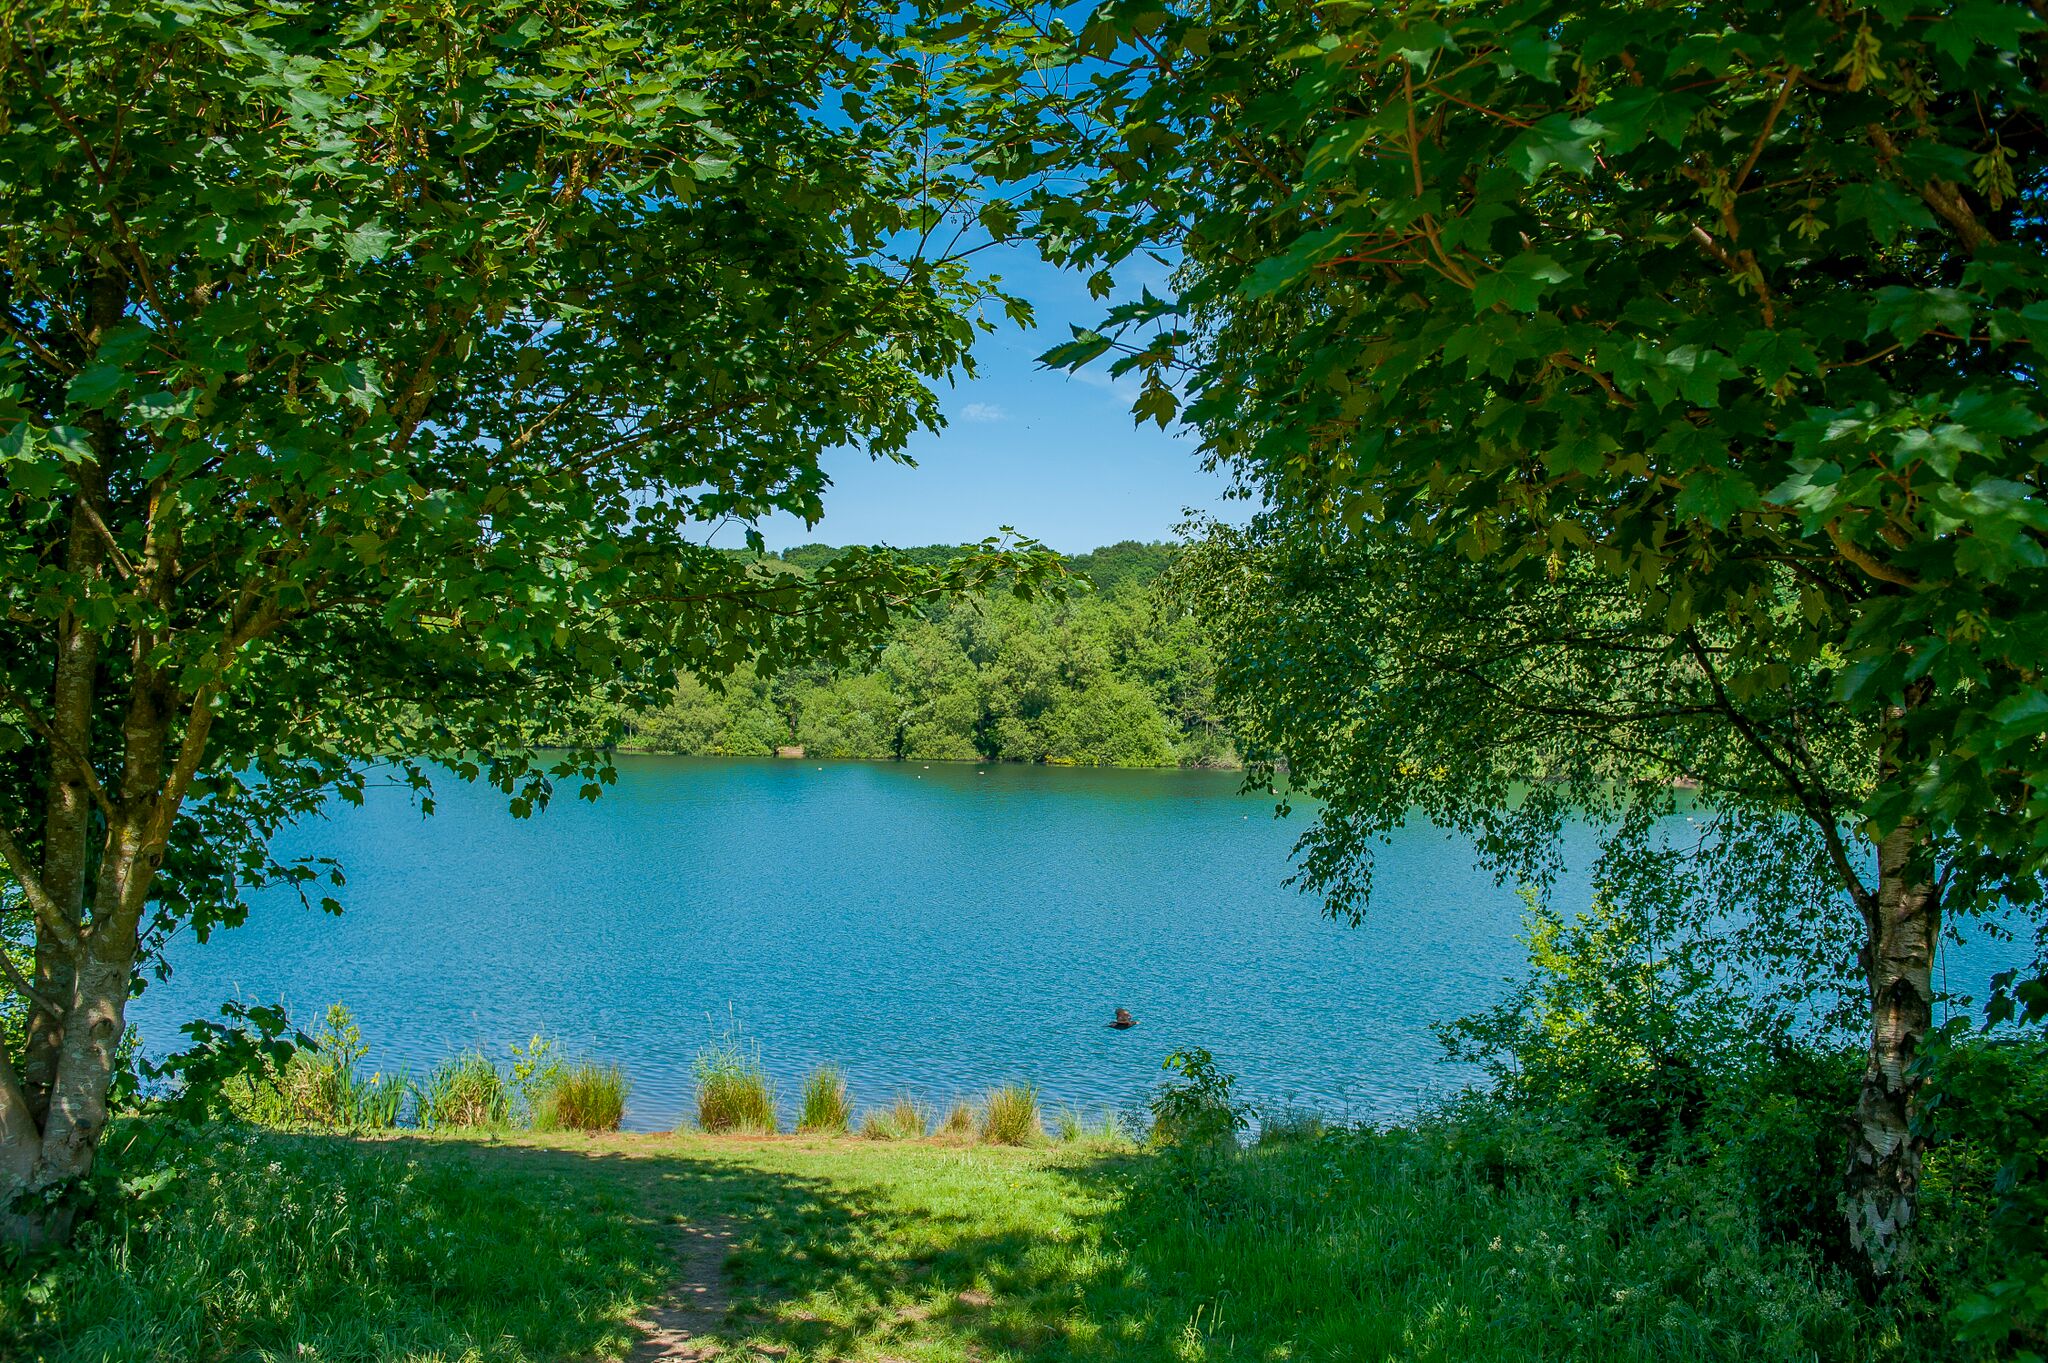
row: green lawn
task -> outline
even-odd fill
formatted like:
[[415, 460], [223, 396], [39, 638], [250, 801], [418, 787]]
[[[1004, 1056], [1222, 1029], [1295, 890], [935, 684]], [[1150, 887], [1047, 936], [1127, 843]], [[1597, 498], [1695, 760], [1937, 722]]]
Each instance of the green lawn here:
[[83, 1363], [89, 1360], [532, 1363], [625, 1358], [637, 1337], [631, 1322], [689, 1272], [678, 1226], [716, 1231], [731, 1253], [709, 1287], [720, 1357], [815, 1363], [999, 1363], [1003, 1360], [1393, 1359], [1475, 1363], [1539, 1360], [1830, 1360], [1959, 1358], [1937, 1323], [1862, 1305], [1837, 1277], [1790, 1246], [1764, 1242], [1705, 1188], [1662, 1184], [1604, 1146], [1534, 1127], [1446, 1124], [1419, 1132], [1338, 1133], [1264, 1145], [1235, 1158], [1189, 1161], [1079, 1144], [1026, 1149], [836, 1138], [534, 1135], [379, 1139], [233, 1134], [180, 1158], [188, 1166], [144, 1232], [88, 1236], [84, 1260], [0, 1297], [0, 1357]]

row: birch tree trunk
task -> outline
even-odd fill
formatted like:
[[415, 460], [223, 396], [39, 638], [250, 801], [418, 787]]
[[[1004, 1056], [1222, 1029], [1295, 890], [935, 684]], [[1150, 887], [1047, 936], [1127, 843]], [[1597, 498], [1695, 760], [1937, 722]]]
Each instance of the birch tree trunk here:
[[1875, 1277], [1889, 1275], [1910, 1242], [1924, 1142], [1912, 1129], [1921, 1081], [1912, 1073], [1913, 1061], [1933, 1022], [1932, 966], [1940, 929], [1939, 894], [1933, 882], [1930, 849], [1922, 826], [1907, 820], [1878, 844], [1879, 877], [1876, 894], [1865, 910], [1868, 932], [1864, 958], [1871, 1005], [1871, 1030], [1868, 1057], [1855, 1112], [1844, 1194], [1850, 1241]]

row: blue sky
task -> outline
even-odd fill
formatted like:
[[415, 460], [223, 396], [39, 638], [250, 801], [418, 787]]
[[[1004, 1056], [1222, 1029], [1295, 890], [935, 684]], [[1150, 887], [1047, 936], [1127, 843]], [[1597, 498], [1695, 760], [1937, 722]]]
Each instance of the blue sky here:
[[[1227, 514], [1222, 476], [1201, 471], [1192, 440], [1147, 425], [1135, 428], [1128, 408], [1136, 383], [1111, 381], [1102, 369], [1078, 377], [1039, 369], [1034, 357], [1070, 336], [1068, 325], [1092, 325], [1105, 305], [1088, 297], [1083, 276], [1047, 267], [1029, 250], [984, 251], [975, 260], [1035, 305], [1038, 326], [1026, 332], [1005, 321], [976, 347], [980, 376], [940, 390], [949, 425], [912, 442], [916, 468], [875, 461], [856, 451], [838, 451], [824, 462], [833, 485], [825, 496], [825, 520], [809, 532], [795, 518], [780, 518], [761, 527], [771, 549], [803, 543], [914, 545], [979, 540], [1009, 525], [1063, 552], [1081, 552], [1124, 539], [1168, 539], [1188, 509]], [[739, 542], [737, 531], [728, 530], [714, 542]], [[1123, 279], [1119, 288], [1157, 280]]]

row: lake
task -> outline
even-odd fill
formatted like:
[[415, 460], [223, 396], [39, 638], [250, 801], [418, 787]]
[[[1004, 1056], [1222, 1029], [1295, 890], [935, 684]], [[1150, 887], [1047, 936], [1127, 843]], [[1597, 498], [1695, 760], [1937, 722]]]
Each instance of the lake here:
[[[620, 756], [618, 782], [596, 804], [566, 797], [530, 820], [511, 819], [498, 793], [445, 777], [431, 818], [394, 786], [281, 835], [281, 855], [338, 857], [349, 875], [341, 918], [303, 908], [289, 891], [257, 895], [245, 927], [172, 945], [173, 976], [130, 1006], [149, 1053], [175, 1048], [180, 1021], [213, 1014], [222, 999], [284, 1003], [309, 1032], [335, 1000], [352, 1008], [371, 1047], [368, 1067], [419, 1074], [456, 1049], [477, 1045], [503, 1062], [508, 1043], [543, 1032], [630, 1073], [629, 1129], [665, 1129], [689, 1108], [693, 1055], [734, 1024], [757, 1043], [787, 1107], [809, 1068], [829, 1060], [845, 1068], [859, 1106], [908, 1090], [935, 1104], [1017, 1078], [1038, 1083], [1047, 1103], [1098, 1111], [1140, 1102], [1177, 1046], [1207, 1046], [1253, 1101], [1355, 1118], [1396, 1118], [1467, 1077], [1441, 1063], [1429, 1025], [1489, 1004], [1521, 965], [1519, 900], [1475, 866], [1468, 844], [1426, 827], [1407, 831], [1383, 854], [1366, 926], [1339, 925], [1284, 883], [1304, 814], [1276, 820], [1270, 799], [1240, 795], [1234, 773]], [[1120, 1005], [1140, 1019], [1128, 1032], [1105, 1025]], [[1582, 907], [1584, 886], [1573, 884], [1557, 902]], [[1950, 971], [1989, 970], [1972, 955]]]

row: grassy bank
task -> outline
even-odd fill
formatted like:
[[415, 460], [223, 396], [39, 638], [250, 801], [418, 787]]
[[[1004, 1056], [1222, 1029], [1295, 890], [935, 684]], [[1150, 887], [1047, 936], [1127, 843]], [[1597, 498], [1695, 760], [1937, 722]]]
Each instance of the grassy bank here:
[[[1210, 1359], [1958, 1360], [1996, 1356], [1955, 1345], [1950, 1323], [1919, 1282], [1870, 1305], [1815, 1251], [1768, 1237], [1712, 1177], [1636, 1157], [1611, 1140], [1491, 1109], [1398, 1132], [1283, 1130], [1242, 1153], [1164, 1153], [1088, 1139], [1018, 1147], [832, 1136], [581, 1135], [316, 1137], [220, 1130], [171, 1153], [175, 1176], [134, 1221], [94, 1224], [77, 1260], [7, 1284], [0, 1306], [0, 1356], [56, 1363], [126, 1360], [509, 1361], [625, 1358], [643, 1318], [681, 1276], [702, 1302], [724, 1357], [867, 1362]], [[685, 1227], [716, 1237], [717, 1256], [694, 1268], [678, 1246]], [[128, 1172], [149, 1170], [136, 1145]]]

